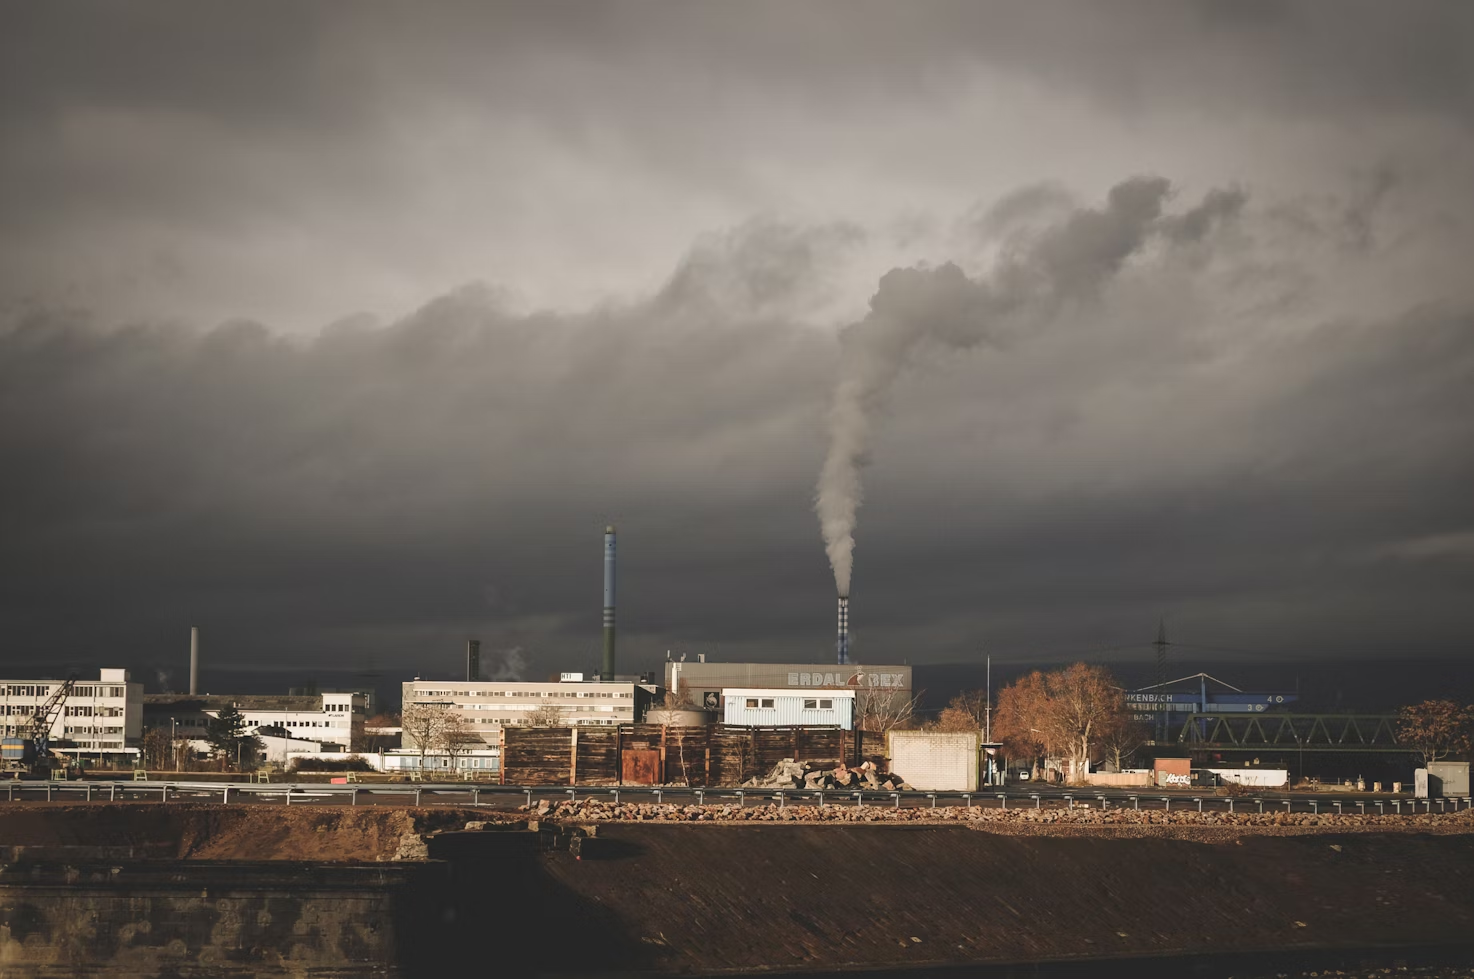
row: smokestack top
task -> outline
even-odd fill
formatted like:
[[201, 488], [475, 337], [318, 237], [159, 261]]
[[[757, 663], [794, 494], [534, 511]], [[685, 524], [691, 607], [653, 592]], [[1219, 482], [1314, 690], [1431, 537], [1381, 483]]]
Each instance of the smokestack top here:
[[611, 525], [606, 525], [605, 532], [606, 535], [612, 535], [616, 533], [616, 529], [614, 525], [610, 524]]

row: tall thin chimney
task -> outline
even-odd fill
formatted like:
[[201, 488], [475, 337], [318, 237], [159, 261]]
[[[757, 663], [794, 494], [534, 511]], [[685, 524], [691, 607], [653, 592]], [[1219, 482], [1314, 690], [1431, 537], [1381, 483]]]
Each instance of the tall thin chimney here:
[[615, 612], [616, 594], [615, 579], [616, 533], [614, 525], [610, 525], [606, 527], [604, 538], [604, 592], [603, 625], [603, 658], [601, 672], [601, 680], [612, 681], [615, 675]]
[[191, 627], [190, 654], [189, 695], [198, 695], [198, 666], [199, 644], [199, 627]]
[[476, 639], [468, 639], [466, 650], [466, 676], [467, 682], [476, 682], [481, 680], [480, 653], [480, 641]]
[[837, 629], [837, 661], [839, 665], [848, 665], [849, 659], [848, 597], [841, 594], [838, 598]]

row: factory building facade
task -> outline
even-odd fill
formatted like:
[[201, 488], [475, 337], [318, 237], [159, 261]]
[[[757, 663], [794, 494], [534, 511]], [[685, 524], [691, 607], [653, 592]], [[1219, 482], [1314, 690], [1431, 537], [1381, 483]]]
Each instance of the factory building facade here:
[[169, 730], [172, 736], [189, 739], [196, 751], [207, 750], [206, 734], [208, 723], [227, 707], [235, 707], [244, 718], [246, 733], [302, 744], [309, 743], [324, 751], [352, 751], [362, 744], [367, 695], [362, 692], [330, 692], [313, 695], [218, 695], [150, 694], [143, 698], [144, 727]]
[[[48, 737], [52, 749], [61, 753], [98, 756], [134, 754], [143, 732], [143, 684], [131, 682], [127, 669], [101, 669], [97, 681], [76, 681], [53, 722]], [[0, 726], [7, 737], [25, 737], [29, 730], [31, 719], [65, 683], [59, 680], [0, 680]]]
[[721, 691], [723, 720], [730, 725], [753, 726], [784, 726], [839, 727], [846, 730], [854, 730], [856, 691], [824, 688], [798, 692], [788, 688], [727, 688]]
[[698, 660], [694, 662], [666, 662], [666, 689], [684, 693], [695, 708], [713, 711], [722, 711], [722, 691], [729, 688], [787, 690], [796, 693], [809, 690], [845, 690], [887, 693], [896, 698], [912, 697], [912, 671], [909, 665], [849, 665], [840, 667], [830, 664], [716, 663]]
[[[417, 679], [403, 683], [402, 703], [406, 708], [413, 704], [444, 704], [462, 717], [466, 729], [488, 745], [498, 745], [503, 726], [607, 727], [630, 724], [642, 718], [654, 695], [654, 686], [633, 681], [585, 681], [582, 674], [569, 674], [567, 680], [556, 682], [465, 681]], [[409, 726], [403, 730], [403, 748], [419, 750]]]

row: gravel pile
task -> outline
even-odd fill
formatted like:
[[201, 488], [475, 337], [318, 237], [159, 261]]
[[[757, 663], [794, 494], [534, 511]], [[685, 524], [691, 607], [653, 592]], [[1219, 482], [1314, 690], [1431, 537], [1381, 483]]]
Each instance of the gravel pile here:
[[1138, 827], [1299, 828], [1321, 831], [1348, 831], [1372, 829], [1474, 831], [1474, 812], [1401, 814], [1249, 812], [1198, 811], [1185, 806], [1168, 811], [1121, 808], [991, 808], [947, 806], [932, 808], [895, 808], [884, 805], [784, 805], [689, 804], [609, 801], [592, 798], [554, 803], [543, 801], [529, 811], [544, 819], [575, 821], [684, 822], [705, 821], [719, 822], [758, 821], [849, 823], [912, 822], [977, 824], [981, 826]]

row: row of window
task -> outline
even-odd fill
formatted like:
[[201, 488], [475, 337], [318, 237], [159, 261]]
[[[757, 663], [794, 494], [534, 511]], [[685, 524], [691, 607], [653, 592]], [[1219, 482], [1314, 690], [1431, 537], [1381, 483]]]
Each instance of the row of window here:
[[94, 726], [68, 726], [64, 728], [64, 733], [69, 734], [124, 734], [122, 726], [108, 726], [104, 727]]
[[49, 696], [52, 690], [50, 685], [43, 684], [39, 685], [31, 684], [8, 684], [4, 689], [6, 696], [17, 697], [44, 697]]
[[66, 706], [65, 711], [65, 716], [87, 716], [120, 717], [125, 716], [124, 708], [118, 707], [95, 707], [91, 705]]
[[[821, 709], [826, 710], [833, 709], [834, 703], [833, 699], [825, 698], [808, 698], [803, 700], [803, 709]], [[745, 698], [745, 707], [749, 709], [775, 709], [775, 698]]]
[[602, 698], [631, 699], [633, 695], [628, 692], [597, 692], [593, 691], [579, 692], [553, 691], [488, 691], [438, 690], [427, 689], [414, 691], [416, 696], [422, 698], [442, 697], [457, 698], [498, 698], [517, 697], [559, 699]]
[[[127, 691], [126, 686], [77, 686], [68, 694], [68, 698], [125, 698]], [[48, 697], [53, 691], [53, 686], [49, 684], [4, 684], [0, 689], [7, 697]]]
[[126, 686], [76, 686], [69, 696], [74, 697], [126, 698], [127, 690]]

